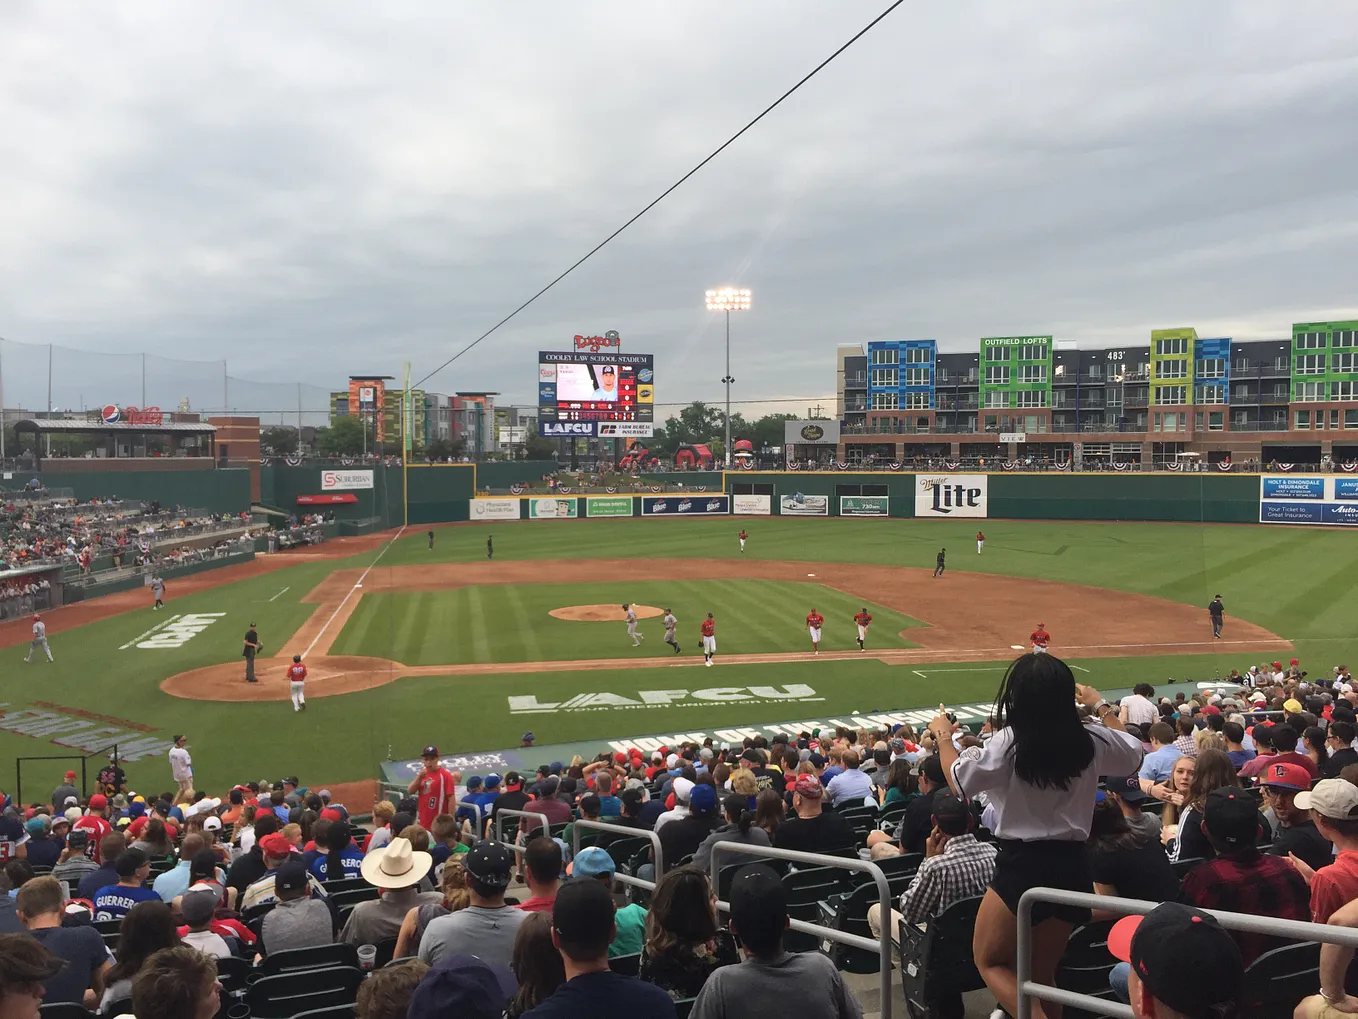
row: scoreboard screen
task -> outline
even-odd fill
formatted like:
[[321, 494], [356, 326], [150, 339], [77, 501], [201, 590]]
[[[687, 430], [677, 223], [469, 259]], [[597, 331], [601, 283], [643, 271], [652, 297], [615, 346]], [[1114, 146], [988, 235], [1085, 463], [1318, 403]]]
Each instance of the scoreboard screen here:
[[[539, 421], [543, 426], [557, 422], [559, 427], [542, 428], [543, 434], [566, 435], [597, 435], [643, 437], [653, 435], [654, 407], [654, 356], [647, 354], [625, 354], [615, 351], [539, 352]], [[570, 428], [559, 423], [578, 423]]]

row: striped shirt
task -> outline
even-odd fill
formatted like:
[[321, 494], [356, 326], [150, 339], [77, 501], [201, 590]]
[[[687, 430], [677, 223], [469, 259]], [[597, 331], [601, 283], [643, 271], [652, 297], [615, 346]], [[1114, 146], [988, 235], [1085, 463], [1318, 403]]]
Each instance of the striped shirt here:
[[1180, 735], [1174, 742], [1174, 747], [1180, 751], [1181, 755], [1196, 759], [1197, 753], [1196, 744], [1192, 735]]
[[972, 833], [949, 837], [941, 854], [924, 860], [911, 884], [900, 898], [900, 910], [907, 923], [920, 923], [944, 911], [958, 901], [983, 895], [994, 873], [997, 850], [993, 844], [979, 842]]

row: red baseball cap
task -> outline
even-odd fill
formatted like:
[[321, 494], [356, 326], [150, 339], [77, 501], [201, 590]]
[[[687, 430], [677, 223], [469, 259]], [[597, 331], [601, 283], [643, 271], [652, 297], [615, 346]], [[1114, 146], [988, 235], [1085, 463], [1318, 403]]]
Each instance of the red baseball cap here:
[[280, 833], [272, 833], [260, 838], [259, 844], [263, 852], [271, 856], [285, 856], [290, 854], [292, 849], [291, 844], [285, 836]]
[[344, 820], [342, 812], [335, 808], [330, 807], [324, 809], [320, 815], [320, 819], [336, 822]]
[[626, 764], [628, 760], [628, 755], [625, 753], [620, 751], [615, 753], [614, 757], [614, 761], [619, 764]]
[[67, 771], [65, 774], [65, 778], [68, 780], [74, 780], [76, 777], [76, 773], [73, 771]]
[[1275, 763], [1267, 766], [1258, 777], [1258, 784], [1262, 786], [1299, 791], [1308, 791], [1311, 787], [1311, 778], [1309, 772], [1299, 764], [1289, 763]]
[[1221, 710], [1217, 705], [1211, 704], [1204, 708], [1204, 713], [1212, 715], [1221, 715]]
[[95, 794], [89, 798], [89, 807], [92, 809], [105, 809], [108, 803], [107, 798], [102, 794]]

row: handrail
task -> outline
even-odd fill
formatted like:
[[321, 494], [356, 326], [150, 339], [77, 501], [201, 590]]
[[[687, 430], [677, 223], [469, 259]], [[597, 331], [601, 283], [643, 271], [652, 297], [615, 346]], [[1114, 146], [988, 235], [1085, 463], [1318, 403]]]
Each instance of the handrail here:
[[[1035, 903], [1042, 902], [1130, 915], [1145, 915], [1162, 903], [1039, 887], [1027, 890], [1020, 899], [1017, 921], [1017, 1019], [1029, 1019], [1032, 999], [1051, 1002], [1100, 1014], [1133, 1019], [1134, 1014], [1128, 1005], [1035, 982], [1032, 978], [1031, 948], [1032, 910]], [[1334, 944], [1358, 949], [1358, 929], [1208, 909], [1200, 910], [1214, 917], [1227, 930], [1274, 936], [1286, 939]]]
[[[724, 849], [745, 856], [756, 856], [818, 866], [839, 868], [871, 875], [877, 887], [882, 914], [879, 942], [820, 925], [789, 918], [790, 929], [866, 951], [880, 953], [880, 975], [881, 1019], [891, 1019], [891, 991], [893, 942], [891, 937], [892, 925], [892, 899], [888, 882], [883, 872], [877, 864], [859, 859], [788, 850], [731, 841], [719, 841], [711, 849], [711, 874], [720, 874], [719, 855]], [[729, 912], [729, 903], [718, 900], [718, 908]]]
[[[652, 844], [654, 868], [657, 880], [663, 875], [663, 850], [657, 833], [652, 830], [631, 827], [619, 824], [585, 819], [574, 821], [572, 832], [572, 857], [577, 856], [581, 850], [581, 832], [586, 829], [624, 834], [630, 837], [648, 837]], [[615, 873], [615, 881], [653, 891], [657, 881], [649, 881], [635, 876]]]
[[460, 808], [465, 807], [470, 808], [475, 812], [476, 828], [475, 830], [478, 838], [482, 837], [484, 831], [483, 822], [483, 812], [479, 803], [466, 799], [456, 801], [456, 807]]
[[551, 827], [549, 818], [543, 813], [536, 811], [523, 811], [504, 808], [494, 812], [494, 829], [495, 839], [510, 846], [516, 852], [521, 852], [525, 848], [513, 841], [506, 842], [503, 836], [503, 828], [502, 819], [506, 817], [535, 817], [540, 819], [542, 824], [544, 833], [550, 835]]

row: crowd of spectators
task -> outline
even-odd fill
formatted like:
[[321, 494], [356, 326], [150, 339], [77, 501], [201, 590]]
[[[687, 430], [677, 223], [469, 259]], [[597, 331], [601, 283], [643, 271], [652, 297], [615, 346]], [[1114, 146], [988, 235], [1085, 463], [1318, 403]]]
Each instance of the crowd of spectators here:
[[[352, 973], [359, 1017], [762, 1016], [857, 1017], [863, 1012], [830, 953], [790, 939], [789, 870], [756, 854], [758, 846], [872, 859], [890, 873], [900, 899], [888, 918], [877, 903], [855, 918], [874, 932], [925, 929], [941, 915], [968, 902], [976, 914], [972, 959], [1001, 1016], [1016, 1016], [1017, 903], [1026, 889], [1040, 886], [1162, 903], [1145, 918], [1119, 919], [1108, 936], [1108, 989], [1142, 1016], [1217, 1019], [1244, 1008], [1245, 969], [1284, 940], [1220, 928], [1204, 910], [1358, 926], [1357, 686], [1343, 667], [1312, 683], [1295, 663], [1259, 665], [1217, 690], [1182, 690], [1162, 697], [1147, 683], [1112, 705], [1051, 655], [1023, 655], [1007, 672], [992, 718], [971, 733], [942, 710], [926, 728], [818, 731], [732, 744], [713, 740], [545, 763], [533, 773], [466, 775], [446, 770], [431, 746], [404, 796], [378, 801], [362, 827], [345, 805], [292, 779], [237, 785], [218, 799], [192, 790], [146, 797], [127, 790], [116, 766], [102, 773], [100, 791], [84, 799], [69, 775], [47, 803], [8, 806], [0, 822], [10, 906], [0, 908], [0, 1016], [11, 993], [149, 1019], [217, 1014], [219, 975], [229, 995], [257, 997], [268, 990], [269, 957], [304, 948]], [[1033, 915], [1033, 977], [1050, 985], [1074, 929], [1118, 913], [1039, 904]], [[1358, 1009], [1344, 991], [1345, 953], [1323, 950], [1320, 997], [1299, 1004], [1298, 1016]], [[1163, 946], [1176, 944], [1185, 959], [1211, 958], [1218, 979], [1184, 981]], [[933, 986], [931, 1016], [962, 1017], [964, 987]], [[619, 874], [655, 881], [649, 893], [617, 884]], [[613, 832], [578, 825], [580, 819], [618, 825]]]

